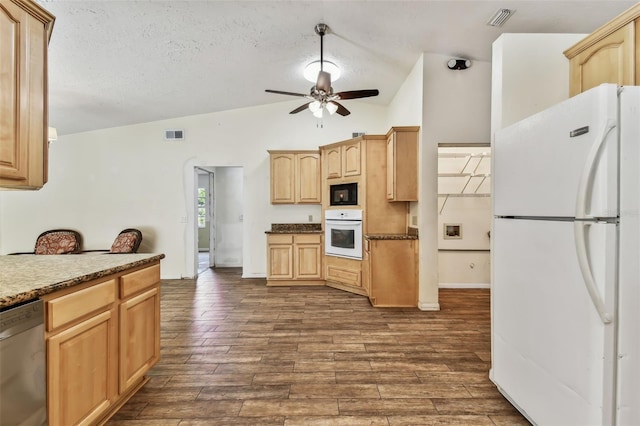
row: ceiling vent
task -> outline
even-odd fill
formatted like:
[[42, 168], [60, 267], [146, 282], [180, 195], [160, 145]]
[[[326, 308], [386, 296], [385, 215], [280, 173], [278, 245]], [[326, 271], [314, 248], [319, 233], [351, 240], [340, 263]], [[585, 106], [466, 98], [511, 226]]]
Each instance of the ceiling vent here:
[[503, 8], [498, 10], [490, 19], [487, 23], [487, 25], [497, 27], [502, 27], [507, 20], [515, 13], [516, 10]]
[[184, 130], [182, 129], [173, 129], [171, 130], [165, 130], [165, 134], [164, 139], [173, 141], [178, 140], [184, 140]]

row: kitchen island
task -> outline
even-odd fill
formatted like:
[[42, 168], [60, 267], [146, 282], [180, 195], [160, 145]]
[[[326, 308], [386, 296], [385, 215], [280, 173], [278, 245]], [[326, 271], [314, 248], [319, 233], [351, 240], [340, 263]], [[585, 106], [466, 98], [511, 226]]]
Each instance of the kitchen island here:
[[110, 417], [147, 382], [146, 373], [160, 358], [160, 264], [163, 254], [120, 254], [91, 253], [72, 255], [20, 255], [0, 256], [0, 307], [7, 308], [39, 297], [44, 303], [44, 333], [42, 337], [46, 342], [47, 423], [54, 425], [79, 424], [102, 424]]
[[153, 263], [163, 258], [165, 254], [122, 254], [88, 253], [86, 254], [58, 255], [14, 255], [0, 256], [0, 309], [43, 296], [52, 292], [123, 271], [128, 269]]

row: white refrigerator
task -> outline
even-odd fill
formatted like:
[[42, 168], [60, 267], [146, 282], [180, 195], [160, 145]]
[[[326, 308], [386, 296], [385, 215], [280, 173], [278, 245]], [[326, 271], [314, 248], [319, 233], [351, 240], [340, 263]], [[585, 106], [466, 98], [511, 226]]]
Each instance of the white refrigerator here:
[[609, 425], [640, 426], [640, 88], [605, 84], [587, 91], [495, 133], [493, 148], [493, 190], [494, 214], [492, 236], [492, 366], [489, 376], [504, 396], [533, 423], [539, 425]]

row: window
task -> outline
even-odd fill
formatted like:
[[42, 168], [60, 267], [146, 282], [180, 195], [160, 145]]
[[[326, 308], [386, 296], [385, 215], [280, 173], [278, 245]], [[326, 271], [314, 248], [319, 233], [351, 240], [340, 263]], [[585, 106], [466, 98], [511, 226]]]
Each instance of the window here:
[[207, 214], [206, 213], [207, 209], [206, 202], [206, 188], [198, 188], [198, 228], [206, 228], [206, 218]]

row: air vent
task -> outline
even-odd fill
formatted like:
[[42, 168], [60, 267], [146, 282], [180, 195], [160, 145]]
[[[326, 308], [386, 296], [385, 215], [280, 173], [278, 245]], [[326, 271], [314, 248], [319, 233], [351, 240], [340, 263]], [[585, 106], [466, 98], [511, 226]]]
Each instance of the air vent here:
[[184, 140], [184, 131], [181, 129], [174, 129], [170, 130], [165, 130], [165, 134], [164, 139], [167, 140]]
[[507, 20], [515, 13], [516, 10], [503, 8], [498, 10], [490, 19], [487, 23], [487, 25], [497, 27], [502, 27]]

